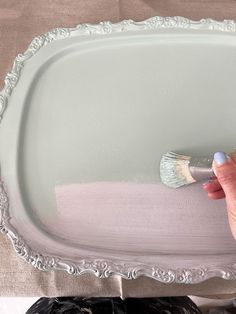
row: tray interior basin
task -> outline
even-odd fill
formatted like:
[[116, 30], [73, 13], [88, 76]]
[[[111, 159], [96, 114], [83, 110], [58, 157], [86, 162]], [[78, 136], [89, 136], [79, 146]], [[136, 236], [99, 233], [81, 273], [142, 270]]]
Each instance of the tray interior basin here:
[[[41, 49], [22, 69], [22, 78], [12, 95], [12, 102], [18, 98], [18, 106], [22, 108], [18, 131], [17, 148], [15, 153], [16, 169], [21, 199], [25, 209], [21, 219], [24, 226], [29, 219], [38, 233], [54, 242], [54, 252], [74, 256], [86, 255], [108, 256], [140, 261], [151, 260], [164, 255], [179, 256], [182, 262], [187, 255], [186, 261], [193, 260], [219, 261], [220, 256], [228, 255], [230, 259], [236, 252], [235, 242], [229, 229], [224, 201], [209, 201], [200, 183], [174, 190], [163, 185], [159, 177], [159, 164], [161, 156], [169, 150], [195, 156], [210, 155], [219, 150], [230, 152], [235, 146], [236, 124], [236, 99], [235, 88], [236, 66], [236, 39], [231, 35], [217, 33], [213, 35], [199, 32], [174, 33], [169, 31], [158, 35], [151, 32], [138, 34], [95, 36], [89, 40], [72, 38], [59, 41]], [[46, 253], [47, 245], [35, 234], [29, 234], [29, 227], [20, 233], [32, 243], [37, 243]], [[12, 223], [16, 225], [20, 215], [13, 215]], [[11, 206], [11, 210], [14, 214], [17, 210]]]

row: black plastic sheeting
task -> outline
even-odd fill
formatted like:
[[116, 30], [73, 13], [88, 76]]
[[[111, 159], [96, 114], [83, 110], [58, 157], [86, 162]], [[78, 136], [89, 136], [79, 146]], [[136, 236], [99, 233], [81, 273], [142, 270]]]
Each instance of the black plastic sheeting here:
[[41, 298], [35, 303], [31, 307], [25, 314], [152, 314], [156, 313], [165, 314], [185, 314], [192, 313], [200, 314], [201, 312], [193, 301], [187, 297], [172, 297], [150, 298], [128, 298], [123, 300], [120, 298], [92, 298], [70, 297], [61, 297], [57, 298]]

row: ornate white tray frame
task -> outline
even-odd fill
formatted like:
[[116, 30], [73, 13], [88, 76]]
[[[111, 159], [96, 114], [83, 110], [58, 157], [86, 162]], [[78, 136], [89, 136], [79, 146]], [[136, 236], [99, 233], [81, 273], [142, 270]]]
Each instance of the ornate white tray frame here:
[[[149, 265], [130, 263], [125, 263], [121, 261], [91, 260], [80, 260], [75, 263], [61, 259], [60, 257], [44, 256], [38, 252], [29, 247], [15, 229], [11, 226], [9, 212], [9, 201], [3, 181], [0, 181], [0, 230], [9, 237], [17, 254], [33, 266], [38, 269], [46, 271], [53, 270], [64, 270], [73, 275], [80, 275], [86, 273], [92, 273], [101, 278], [113, 275], [119, 275], [126, 279], [133, 279], [143, 275], [165, 283], [169, 283], [173, 282], [178, 283], [193, 284], [198, 283], [213, 277], [220, 277], [226, 279], [236, 279], [236, 263], [232, 265], [226, 265], [221, 268], [207, 268], [203, 267], [198, 269], [164, 269], [155, 265]], [[138, 31], [149, 29], [167, 28], [176, 28], [204, 30], [214, 30], [236, 33], [236, 22], [232, 20], [225, 20], [221, 22], [210, 19], [203, 19], [199, 21], [194, 21], [181, 17], [162, 17], [156, 16], [141, 22], [135, 22], [131, 20], [127, 20], [114, 24], [110, 22], [102, 22], [97, 25], [87, 24], [83, 24], [79, 25], [74, 28], [57, 28], [33, 39], [26, 51], [15, 58], [11, 72], [7, 73], [5, 80], [5, 85], [0, 94], [0, 120], [3, 118], [9, 98], [20, 77], [21, 70], [27, 60], [34, 56], [42, 47], [49, 44], [53, 41], [76, 35], [87, 35], [98, 34], [100, 35], [117, 32]]]

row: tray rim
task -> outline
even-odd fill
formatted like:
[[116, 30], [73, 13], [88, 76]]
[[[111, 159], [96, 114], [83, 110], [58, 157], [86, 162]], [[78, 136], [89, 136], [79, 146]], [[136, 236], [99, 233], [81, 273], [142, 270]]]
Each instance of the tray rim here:
[[[106, 278], [112, 275], [118, 275], [125, 279], [135, 279], [141, 276], [144, 276], [152, 278], [163, 283], [177, 283], [192, 284], [199, 283], [214, 277], [219, 277], [225, 279], [232, 280], [236, 279], [236, 264], [209, 267], [171, 269], [156, 265], [136, 263], [128, 263], [120, 260], [88, 259], [83, 259], [75, 261], [66, 260], [63, 258], [51, 256], [46, 256], [31, 248], [24, 240], [15, 228], [10, 224], [9, 204], [9, 200], [4, 182], [0, 179], [0, 231], [6, 235], [10, 239], [15, 250], [18, 255], [37, 269], [45, 271], [54, 270], [63, 270], [73, 275], [79, 275], [87, 273], [91, 273], [100, 278]], [[126, 20], [116, 23], [105, 21], [98, 24], [90, 24], [88, 23], [80, 24], [73, 28], [56, 28], [44, 34], [38, 36], [33, 39], [25, 52], [17, 55], [14, 61], [11, 71], [6, 74], [4, 82], [5, 84], [0, 94], [0, 123], [3, 118], [10, 96], [20, 77], [21, 70], [27, 60], [34, 56], [41, 48], [56, 40], [63, 39], [72, 36], [89, 36], [94, 34], [103, 35], [120, 32], [149, 30], [172, 29], [184, 29], [205, 30], [227, 32], [236, 34], [236, 21], [230, 20], [217, 21], [210, 18], [194, 21], [184, 17], [179, 16], [167, 17], [155, 16], [140, 22], [136, 22], [132, 20]]]

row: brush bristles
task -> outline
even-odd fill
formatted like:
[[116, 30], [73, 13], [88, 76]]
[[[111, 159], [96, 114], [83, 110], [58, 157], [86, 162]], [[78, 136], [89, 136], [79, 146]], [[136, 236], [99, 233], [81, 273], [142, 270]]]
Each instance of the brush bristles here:
[[191, 175], [189, 169], [189, 162], [191, 158], [190, 156], [186, 156], [178, 154], [171, 152], [169, 152], [162, 156], [160, 164], [160, 177], [162, 182], [166, 185], [173, 188], [176, 188], [196, 182]]

